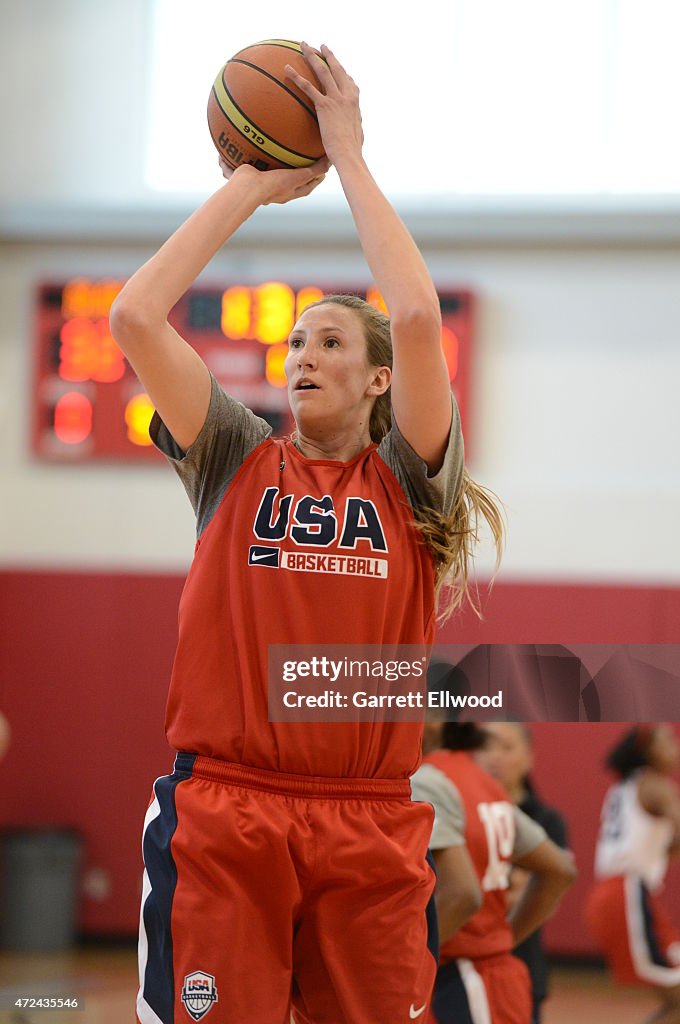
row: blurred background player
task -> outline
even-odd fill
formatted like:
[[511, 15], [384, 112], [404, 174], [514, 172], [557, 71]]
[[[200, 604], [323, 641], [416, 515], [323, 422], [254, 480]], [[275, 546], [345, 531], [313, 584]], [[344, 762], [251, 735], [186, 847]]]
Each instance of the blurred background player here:
[[[549, 838], [562, 849], [568, 849], [566, 821], [558, 810], [543, 802], [537, 792], [532, 776], [535, 766], [532, 733], [525, 724], [510, 722], [484, 723], [485, 744], [476, 754], [477, 762], [504, 787], [513, 803], [532, 819], [542, 826]], [[525, 962], [529, 970], [532, 986], [532, 1023], [539, 1024], [541, 1018], [541, 1005], [548, 993], [548, 963], [542, 945], [540, 928], [515, 948], [514, 953]], [[507, 894], [508, 909], [512, 909], [521, 896], [530, 877], [522, 868], [512, 866]]]
[[677, 770], [680, 760], [680, 749], [676, 735], [667, 724], [640, 724], [628, 730], [607, 757], [607, 765], [619, 778], [608, 791], [604, 801], [595, 858], [595, 885], [590, 894], [587, 906], [587, 917], [615, 979], [621, 983], [640, 983], [654, 986], [661, 1000], [661, 1008], [648, 1019], [649, 1024], [678, 1024], [680, 1020], [680, 932], [671, 922], [663, 907], [660, 897], [669, 859], [680, 852], [680, 793], [671, 776]]
[[[437, 888], [450, 888], [448, 849], [466, 846], [481, 892], [481, 904], [452, 935], [444, 926], [431, 1015], [432, 1024], [530, 1024], [532, 1011], [531, 984], [526, 966], [511, 951], [553, 913], [576, 874], [573, 861], [548, 838], [543, 828], [512, 804], [503, 788], [475, 762], [472, 754], [484, 745], [485, 733], [473, 723], [431, 722], [426, 727], [423, 764], [412, 780], [414, 797], [431, 803], [436, 811], [431, 844], [438, 872]], [[513, 863], [532, 873], [529, 881], [508, 917], [506, 895]]]
[[[330, 297], [305, 308], [292, 329], [285, 365], [295, 438], [273, 440], [270, 426], [221, 390], [203, 362], [166, 321], [170, 311], [218, 249], [258, 207], [307, 195], [324, 179], [328, 160], [298, 171], [260, 171], [243, 164], [128, 282], [111, 308], [112, 333], [134, 366], [156, 409], [151, 436], [178, 471], [196, 510], [199, 542], [180, 605], [179, 639], [167, 710], [167, 739], [178, 752], [173, 774], [156, 781], [144, 828], [145, 877], [140, 924], [140, 986], [137, 1009], [140, 1024], [176, 1024], [189, 1011], [205, 1013], [212, 1003], [227, 1005], [230, 1024], [276, 1024], [286, 1019], [290, 1000], [299, 1022], [371, 1024], [379, 1019], [417, 1019], [426, 1013], [435, 971], [425, 915], [435, 880], [426, 859], [432, 811], [410, 799], [409, 778], [420, 761], [422, 726], [419, 722], [316, 723], [268, 720], [268, 645], [292, 643], [431, 643], [435, 630], [436, 591], [451, 571], [459, 579], [450, 603], [462, 600], [478, 514], [486, 514], [500, 546], [501, 522], [495, 504], [466, 474], [458, 415], [442, 350], [440, 302], [421, 253], [365, 165], [358, 88], [328, 48], [322, 48], [325, 60], [304, 43], [303, 53], [320, 80], [322, 92], [290, 69], [290, 76], [315, 106], [326, 154], [341, 178], [368, 265], [390, 312], [390, 319], [355, 297]], [[342, 560], [365, 564], [364, 553], [378, 568], [369, 575], [329, 567]]]

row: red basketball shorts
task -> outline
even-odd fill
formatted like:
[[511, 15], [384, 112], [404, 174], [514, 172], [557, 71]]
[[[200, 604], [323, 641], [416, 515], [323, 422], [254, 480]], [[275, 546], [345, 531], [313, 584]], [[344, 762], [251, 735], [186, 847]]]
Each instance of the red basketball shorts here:
[[664, 987], [680, 986], [680, 933], [673, 925], [657, 897], [651, 894], [638, 876], [620, 876], [600, 881], [590, 893], [586, 909], [588, 922], [616, 980], [623, 983], [643, 983]]
[[503, 953], [473, 960], [460, 958], [443, 965], [438, 971], [430, 1016], [428, 1024], [530, 1024], [532, 1017], [531, 983], [526, 964], [510, 953]]
[[433, 814], [430, 804], [411, 802], [409, 781], [316, 778], [275, 773], [188, 754], [178, 754], [173, 773], [156, 781], [144, 824], [143, 851], [145, 868], [140, 919], [138, 1021], [142, 1024], [181, 1024], [206, 1019], [208, 1024], [288, 1024], [291, 1011], [297, 1024], [398, 1024], [425, 1020], [436, 969], [435, 949], [427, 922], [435, 878], [426, 858]]

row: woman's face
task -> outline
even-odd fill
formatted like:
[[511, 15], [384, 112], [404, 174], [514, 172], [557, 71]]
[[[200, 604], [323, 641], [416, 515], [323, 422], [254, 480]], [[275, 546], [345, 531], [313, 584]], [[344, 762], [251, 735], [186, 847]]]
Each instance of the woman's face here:
[[359, 314], [350, 308], [330, 302], [304, 310], [289, 336], [289, 350], [285, 363], [290, 405], [297, 424], [302, 432], [321, 438], [330, 438], [340, 431], [349, 429], [361, 434], [368, 431], [371, 409], [378, 394], [387, 389], [390, 379], [390, 369], [372, 367], [368, 364], [365, 336]]
[[484, 730], [488, 737], [486, 745], [476, 756], [482, 766], [509, 792], [522, 784], [532, 767], [533, 757], [531, 749], [523, 730], [513, 723], [485, 723]]
[[662, 723], [655, 727], [647, 752], [647, 759], [650, 766], [663, 773], [671, 774], [676, 771], [680, 762], [680, 748], [676, 735], [669, 725]]

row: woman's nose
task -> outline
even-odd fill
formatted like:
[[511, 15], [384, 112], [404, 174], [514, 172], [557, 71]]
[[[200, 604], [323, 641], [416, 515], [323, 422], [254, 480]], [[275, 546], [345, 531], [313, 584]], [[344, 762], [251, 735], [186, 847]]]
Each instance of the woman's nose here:
[[315, 347], [308, 342], [300, 352], [298, 358], [298, 366], [301, 368], [307, 366], [315, 366], [317, 361], [317, 355]]

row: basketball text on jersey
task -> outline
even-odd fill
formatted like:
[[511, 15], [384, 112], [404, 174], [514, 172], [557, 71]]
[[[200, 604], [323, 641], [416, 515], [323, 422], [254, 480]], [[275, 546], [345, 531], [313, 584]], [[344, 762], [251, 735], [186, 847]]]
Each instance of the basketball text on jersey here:
[[[359, 497], [346, 497], [343, 511], [339, 515], [329, 494], [319, 497], [307, 494], [296, 500], [293, 494], [280, 495], [279, 487], [267, 487], [264, 492], [254, 521], [253, 532], [258, 541], [267, 543], [250, 545], [247, 564], [281, 568], [296, 571], [329, 573], [384, 578], [388, 577], [388, 560], [368, 555], [368, 551], [388, 553], [384, 530], [374, 501]], [[285, 540], [297, 547], [325, 549], [321, 551], [291, 551], [271, 545]]]

